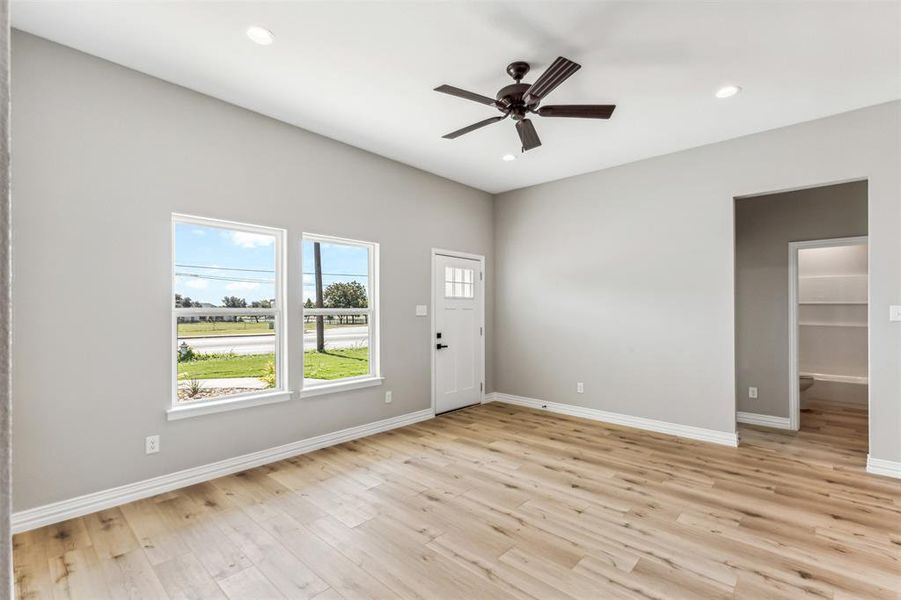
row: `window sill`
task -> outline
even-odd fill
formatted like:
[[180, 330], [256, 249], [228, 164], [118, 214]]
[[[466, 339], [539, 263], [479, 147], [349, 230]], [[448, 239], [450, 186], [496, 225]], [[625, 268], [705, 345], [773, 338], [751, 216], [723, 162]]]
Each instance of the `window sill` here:
[[167, 419], [171, 421], [235, 410], [287, 401], [294, 397], [294, 392], [281, 390], [242, 396], [234, 398], [176, 405], [167, 409]]
[[366, 378], [329, 384], [323, 384], [310, 387], [303, 389], [300, 394], [301, 398], [305, 398], [334, 393], [377, 386], [381, 385], [384, 379], [383, 377], [370, 377]]

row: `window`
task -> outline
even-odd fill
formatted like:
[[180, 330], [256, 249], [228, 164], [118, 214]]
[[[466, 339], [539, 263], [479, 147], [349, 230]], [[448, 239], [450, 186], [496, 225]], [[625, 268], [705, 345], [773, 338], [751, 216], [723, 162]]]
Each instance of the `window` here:
[[474, 269], [447, 266], [445, 269], [445, 298], [474, 298]]
[[312, 391], [334, 388], [335, 384], [375, 383], [379, 381], [377, 331], [378, 324], [377, 301], [377, 284], [378, 244], [312, 235], [303, 235], [303, 307], [304, 385], [305, 395]]
[[283, 230], [180, 215], [173, 215], [173, 255], [174, 405], [183, 405], [228, 399], [249, 398], [285, 389], [285, 354], [282, 350], [283, 325]]

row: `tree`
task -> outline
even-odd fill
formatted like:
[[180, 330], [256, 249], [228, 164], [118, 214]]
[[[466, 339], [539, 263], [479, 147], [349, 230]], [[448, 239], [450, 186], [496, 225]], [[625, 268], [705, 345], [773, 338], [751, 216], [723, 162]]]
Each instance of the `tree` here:
[[[324, 295], [325, 305], [330, 308], [364, 308], [368, 307], [368, 300], [365, 288], [362, 284], [356, 281], [348, 282], [336, 282], [329, 285], [326, 289]], [[341, 316], [338, 321], [342, 321]], [[355, 322], [355, 315], [353, 319]]]
[[329, 308], [365, 308], [369, 305], [366, 291], [363, 285], [356, 281], [348, 282], [336, 282], [328, 285], [324, 294], [325, 305]]
[[247, 301], [243, 298], [239, 298], [235, 296], [227, 296], [222, 299], [223, 306], [229, 308], [247, 308]]
[[199, 307], [201, 303], [193, 301], [190, 297], [184, 296], [184, 297], [177, 293], [175, 295], [175, 306], [180, 308], [184, 308]]
[[[247, 308], [247, 303], [245, 299], [234, 296], [227, 296], [222, 299], [223, 306], [229, 308]], [[233, 322], [237, 321], [238, 317], [231, 316], [229, 317], [219, 317], [219, 320], [223, 320]]]
[[[250, 307], [253, 308], [259, 308], [268, 309], [272, 308], [272, 302], [267, 299], [256, 301], [252, 301]], [[253, 315], [254, 322], [259, 322], [260, 315]]]
[[[306, 309], [310, 309], [314, 307], [314, 305], [312, 299], [308, 298], [307, 298], [304, 304], [304, 308]], [[308, 317], [305, 316], [304, 322], [308, 322]]]

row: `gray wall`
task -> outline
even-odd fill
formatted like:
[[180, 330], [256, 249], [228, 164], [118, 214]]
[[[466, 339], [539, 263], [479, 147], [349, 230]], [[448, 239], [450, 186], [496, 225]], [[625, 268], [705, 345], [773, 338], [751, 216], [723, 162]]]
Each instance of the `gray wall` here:
[[[430, 248], [439, 247], [488, 255], [487, 316], [492, 316], [492, 196], [20, 32], [13, 32], [13, 132], [17, 148], [13, 167], [15, 280], [15, 510], [19, 510], [430, 407], [429, 318], [414, 317], [415, 305], [430, 302]], [[381, 326], [383, 386], [172, 422], [164, 418], [170, 399], [170, 215], [173, 211], [288, 228], [290, 271], [300, 273], [300, 235], [306, 231], [374, 241], [381, 243]], [[146, 457], [143, 447], [145, 435], [161, 434], [161, 453]], [[300, 285], [289, 288], [288, 306], [300, 311]], [[301, 353], [295, 350], [289, 360], [292, 374], [301, 373]], [[293, 339], [300, 344], [300, 319], [293, 319]], [[393, 404], [384, 404], [384, 391], [393, 390]]]
[[[789, 417], [788, 272], [788, 242], [867, 235], [867, 182], [851, 183], [736, 200], [735, 211], [735, 226], [736, 394], [738, 411]], [[748, 399], [748, 386], [758, 386], [758, 400]]]
[[[901, 461], [901, 323], [888, 322], [888, 305], [901, 303], [901, 154], [901, 102], [898, 101], [503, 194], [495, 204], [496, 316], [495, 387], [497, 391], [730, 432], [735, 428], [735, 374], [733, 198], [867, 178], [869, 187], [871, 402], [871, 455], [880, 459]], [[585, 381], [585, 394], [576, 394], [576, 381]]]

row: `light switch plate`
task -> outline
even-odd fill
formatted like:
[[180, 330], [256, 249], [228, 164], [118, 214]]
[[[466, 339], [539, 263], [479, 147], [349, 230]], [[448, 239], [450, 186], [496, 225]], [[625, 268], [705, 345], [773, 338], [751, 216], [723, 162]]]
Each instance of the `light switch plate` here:
[[901, 305], [890, 305], [890, 321], [901, 321]]
[[416, 313], [415, 311], [416, 316], [427, 316], [428, 314], [427, 305], [416, 305]]

